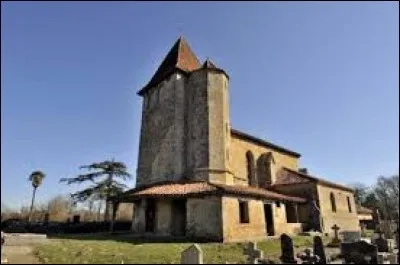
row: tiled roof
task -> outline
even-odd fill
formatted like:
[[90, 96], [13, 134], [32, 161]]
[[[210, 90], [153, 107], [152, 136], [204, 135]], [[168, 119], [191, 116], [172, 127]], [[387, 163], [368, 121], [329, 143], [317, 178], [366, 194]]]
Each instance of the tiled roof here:
[[211, 60], [207, 59], [205, 59], [207, 60], [203, 63], [202, 68], [217, 68], [213, 62]]
[[264, 199], [268, 199], [282, 201], [289, 201], [302, 203], [306, 201], [304, 198], [297, 197], [280, 194], [272, 191], [254, 187], [235, 185], [228, 185], [205, 182], [187, 182], [185, 183], [167, 183], [155, 184], [150, 186], [137, 188], [128, 191], [119, 196], [118, 200], [122, 202], [132, 200], [136, 198], [151, 197], [189, 197], [207, 195], [234, 195]]
[[360, 214], [373, 214], [373, 210], [370, 209], [362, 206], [361, 205], [357, 205], [356, 207], [357, 209], [357, 213]]
[[282, 185], [286, 185], [302, 183], [308, 183], [313, 182], [322, 184], [326, 186], [337, 188], [348, 191], [353, 192], [354, 190], [348, 187], [332, 182], [319, 178], [303, 173], [284, 167], [278, 171], [276, 182], [273, 184], [276, 186]]
[[175, 43], [164, 59], [155, 73], [148, 84], [144, 87], [137, 94], [142, 95], [149, 89], [157, 85], [165, 79], [169, 75], [178, 70], [185, 72], [190, 72], [197, 69], [201, 66], [199, 61], [189, 46], [186, 40], [180, 37]]
[[253, 142], [266, 147], [269, 148], [279, 151], [283, 153], [291, 155], [297, 158], [301, 157], [301, 154], [298, 153], [285, 148], [256, 137], [243, 132], [236, 129], [231, 129], [231, 135], [235, 136], [242, 139]]
[[278, 170], [274, 184], [275, 185], [286, 185], [291, 184], [308, 183], [312, 182], [312, 180], [308, 178], [306, 178], [283, 168], [279, 170]]

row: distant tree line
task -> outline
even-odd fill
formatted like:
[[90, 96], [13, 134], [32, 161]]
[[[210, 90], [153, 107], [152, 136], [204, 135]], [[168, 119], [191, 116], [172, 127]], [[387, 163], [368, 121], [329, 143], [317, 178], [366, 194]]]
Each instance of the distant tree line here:
[[[112, 159], [97, 163], [81, 166], [80, 169], [87, 169], [88, 172], [74, 177], [62, 178], [59, 181], [68, 185], [74, 184], [91, 183], [88, 187], [71, 194], [67, 196], [59, 195], [53, 198], [46, 203], [38, 205], [35, 205], [36, 192], [43, 182], [46, 176], [44, 172], [40, 170], [33, 171], [29, 176], [28, 180], [31, 182], [33, 190], [30, 207], [22, 207], [20, 210], [2, 209], [1, 216], [2, 221], [10, 218], [26, 220], [30, 222], [39, 221], [43, 221], [47, 213], [49, 221], [58, 222], [63, 222], [69, 219], [74, 215], [80, 215], [82, 220], [89, 221], [98, 221], [109, 220], [110, 216], [110, 206], [107, 202], [109, 197], [117, 195], [125, 191], [128, 186], [121, 182], [133, 178], [128, 172], [125, 164]], [[131, 205], [121, 204], [116, 217], [120, 220], [131, 220], [132, 216], [132, 212]]]
[[370, 209], [375, 209], [379, 210], [380, 216], [383, 220], [398, 220], [399, 216], [399, 175], [398, 174], [386, 177], [384, 176], [379, 176], [375, 184], [369, 187], [361, 183], [356, 183], [352, 185], [355, 191], [355, 199], [357, 204]]

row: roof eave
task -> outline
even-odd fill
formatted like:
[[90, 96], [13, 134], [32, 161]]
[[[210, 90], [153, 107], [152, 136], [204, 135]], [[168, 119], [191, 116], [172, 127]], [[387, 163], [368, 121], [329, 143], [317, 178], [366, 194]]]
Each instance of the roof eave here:
[[189, 72], [177, 67], [174, 68], [174, 69], [169, 72], [165, 74], [161, 81], [160, 81], [156, 83], [152, 84], [151, 81], [137, 92], [136, 94], [140, 96], [144, 96], [148, 90], [149, 90], [152, 88], [157, 86], [165, 80], [165, 79], [178, 72], [183, 74], [186, 75], [187, 75], [191, 72]]
[[301, 158], [301, 154], [287, 149], [285, 148], [266, 141], [251, 135], [243, 132], [236, 129], [231, 129], [231, 134], [232, 134], [257, 143], [276, 150], [293, 156], [297, 158]]

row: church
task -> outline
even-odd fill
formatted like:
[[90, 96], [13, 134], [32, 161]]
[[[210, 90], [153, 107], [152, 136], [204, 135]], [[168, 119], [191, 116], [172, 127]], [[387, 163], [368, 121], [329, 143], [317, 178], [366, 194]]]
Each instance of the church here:
[[150, 80], [137, 94], [142, 97], [142, 113], [136, 187], [112, 198], [115, 207], [120, 203], [132, 203], [134, 208], [132, 224], [132, 232], [139, 235], [207, 240], [208, 241], [231, 242], [264, 239], [269, 236], [278, 236], [284, 233], [293, 235], [312, 230], [329, 234], [333, 233], [332, 226], [337, 225], [343, 231], [347, 230], [351, 231], [360, 230], [353, 190], [345, 186], [310, 175], [306, 168], [300, 168], [299, 161], [301, 154], [231, 127], [229, 97], [229, 74], [208, 59], [201, 63], [184, 38], [179, 38], [164, 59]]

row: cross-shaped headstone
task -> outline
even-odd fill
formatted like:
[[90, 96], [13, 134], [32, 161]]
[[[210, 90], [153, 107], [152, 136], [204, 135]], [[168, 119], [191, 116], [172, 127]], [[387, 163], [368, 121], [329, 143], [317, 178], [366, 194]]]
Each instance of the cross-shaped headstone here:
[[330, 229], [334, 230], [334, 239], [337, 240], [339, 239], [338, 234], [339, 229], [340, 231], [340, 226], [339, 228], [336, 224]]
[[201, 249], [198, 244], [194, 244], [192, 245], [181, 253], [181, 264], [203, 264], [203, 253]]
[[246, 255], [248, 256], [247, 261], [247, 263], [252, 264], [258, 264], [258, 260], [263, 258], [263, 253], [262, 251], [257, 249], [257, 243], [255, 242], [249, 242], [247, 246], [244, 250], [244, 255]]

